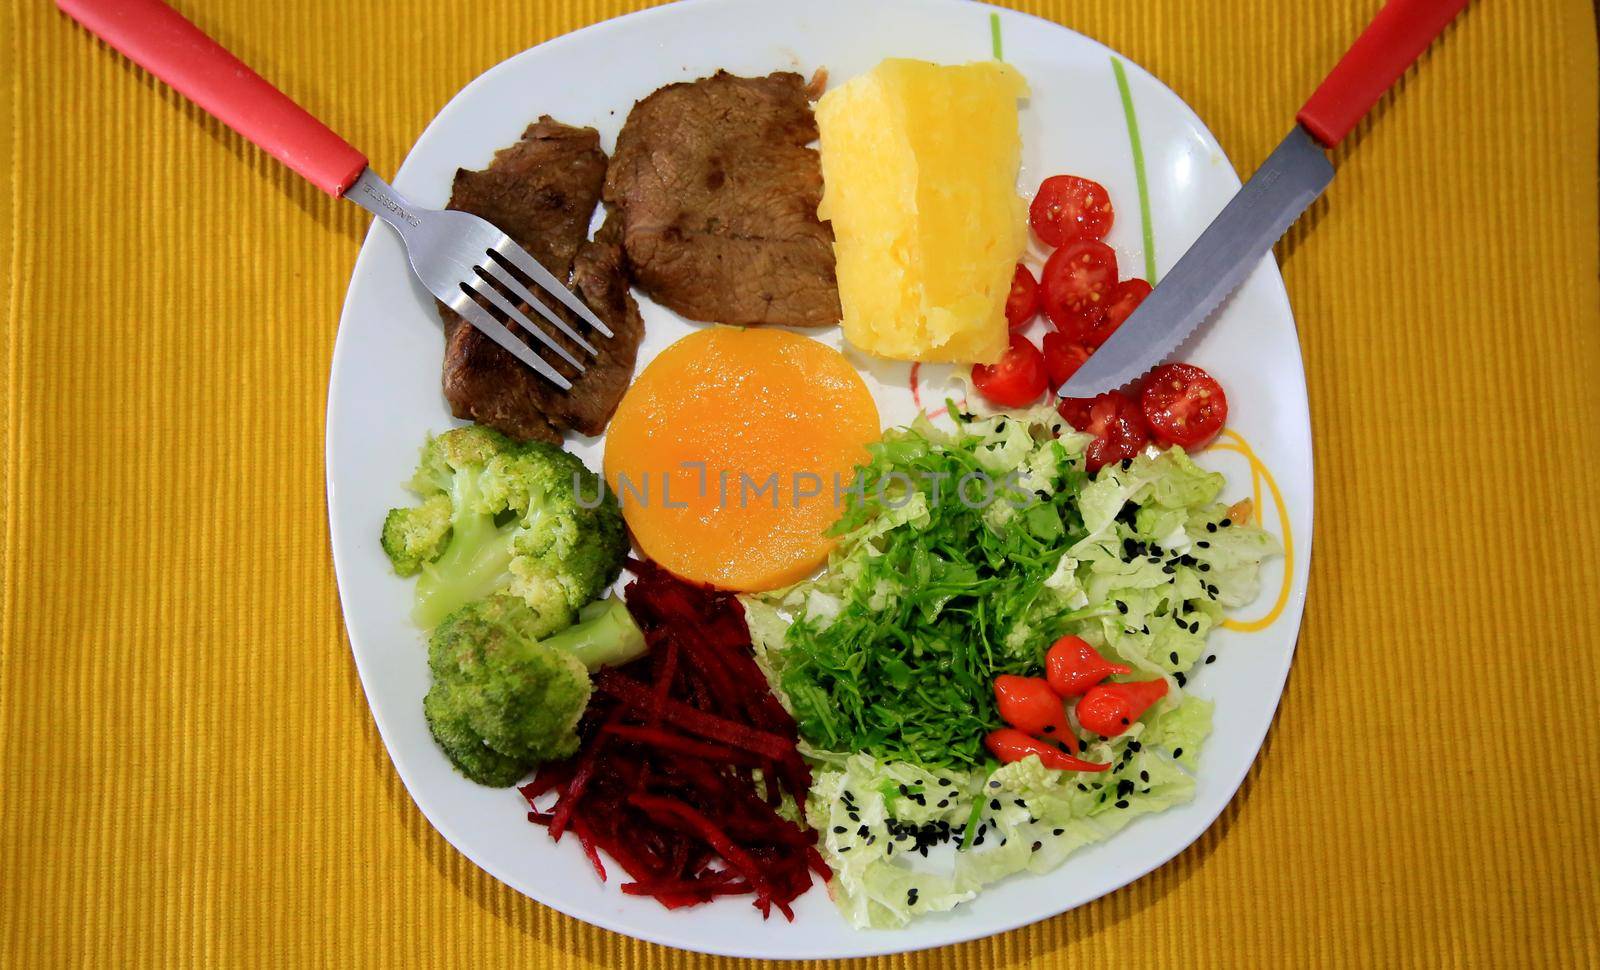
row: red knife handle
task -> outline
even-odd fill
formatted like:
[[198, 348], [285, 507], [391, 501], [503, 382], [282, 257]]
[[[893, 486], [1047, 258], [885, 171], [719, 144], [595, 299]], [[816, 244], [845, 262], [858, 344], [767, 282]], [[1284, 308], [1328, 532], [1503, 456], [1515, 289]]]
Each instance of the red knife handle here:
[[94, 34], [326, 192], [339, 198], [368, 166], [364, 155], [160, 0], [57, 0], [58, 7]]
[[1324, 146], [1331, 149], [1342, 140], [1391, 86], [1467, 4], [1469, 0], [1389, 0], [1301, 109], [1296, 119]]

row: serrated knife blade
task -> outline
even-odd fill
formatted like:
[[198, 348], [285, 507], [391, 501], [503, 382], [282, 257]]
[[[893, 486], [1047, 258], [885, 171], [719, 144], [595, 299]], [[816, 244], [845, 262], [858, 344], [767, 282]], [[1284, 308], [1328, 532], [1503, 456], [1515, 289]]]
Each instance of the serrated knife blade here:
[[1085, 398], [1133, 383], [1166, 358], [1245, 280], [1276, 241], [1329, 184], [1335, 171], [1321, 147], [1305, 129], [1297, 125], [1132, 314], [1059, 390], [1062, 397]]
[[1389, 0], [1301, 109], [1294, 128], [1133, 313], [1058, 390], [1062, 398], [1087, 398], [1132, 384], [1171, 355], [1253, 271], [1275, 242], [1328, 186], [1335, 171], [1324, 150], [1334, 148], [1467, 4], [1469, 0]]

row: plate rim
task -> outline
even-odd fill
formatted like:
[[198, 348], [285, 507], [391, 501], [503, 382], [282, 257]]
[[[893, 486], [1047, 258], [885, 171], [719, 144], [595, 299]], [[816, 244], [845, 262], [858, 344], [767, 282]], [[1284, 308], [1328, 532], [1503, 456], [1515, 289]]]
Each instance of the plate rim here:
[[[389, 762], [399, 776], [408, 798], [435, 831], [457, 852], [506, 887], [571, 918], [631, 938], [686, 951], [719, 956], [781, 960], [856, 958], [913, 952], [985, 939], [1050, 919], [1115, 893], [1168, 863], [1193, 846], [1237, 798], [1250, 771], [1256, 766], [1281, 706], [1303, 627], [1304, 608], [1309, 591], [1315, 532], [1315, 444], [1310, 419], [1310, 400], [1298, 327], [1278, 262], [1271, 251], [1261, 259], [1270, 276], [1270, 295], [1294, 331], [1293, 356], [1306, 405], [1304, 427], [1305, 533], [1295, 539], [1305, 570], [1301, 583], [1291, 585], [1283, 616], [1295, 621], [1279, 670], [1272, 671], [1277, 691], [1263, 729], [1253, 740], [1251, 757], [1228, 779], [1210, 778], [1228, 792], [1213, 812], [1174, 839], [1171, 852], [1159, 852], [1149, 866], [1120, 869], [1101, 892], [1042, 916], [1024, 916], [938, 934], [936, 939], [919, 939], [915, 934], [923, 922], [892, 930], [851, 930], [861, 945], [799, 954], [757, 953], [713, 939], [677, 938], [629, 925], [624, 914], [584, 911], [526, 890], [494, 860], [468, 850], [451, 824], [436, 817], [413, 789], [413, 778], [391, 743], [390, 732], [369, 693], [369, 678], [347, 612], [345, 585], [339, 552], [346, 531], [335, 515], [335, 412], [339, 407], [336, 389], [349, 350], [344, 323], [353, 310], [352, 291], [371, 255], [371, 241], [386, 232], [375, 219], [363, 236], [343, 301], [330, 364], [324, 423], [324, 477], [330, 544], [340, 601], [341, 620], [367, 706]], [[660, 17], [680, 16], [684, 10], [748, 4], [740, 0], [681, 0], [606, 18], [513, 53], [477, 74], [441, 105], [418, 134], [394, 175], [397, 181], [412, 159], [417, 144], [439, 119], [489, 79], [532, 51], [570, 45], [587, 35], [628, 21], [641, 26]], [[1215, 146], [1235, 191], [1241, 183], [1236, 168], [1212, 131], [1183, 97], [1136, 61], [1105, 43], [1054, 20], [976, 0], [918, 0], [920, 5], [1035, 22], [1047, 29], [1065, 31], [1122, 62], [1126, 69], [1169, 94], [1190, 123]], [[1032, 878], [1049, 879], [1049, 872]]]

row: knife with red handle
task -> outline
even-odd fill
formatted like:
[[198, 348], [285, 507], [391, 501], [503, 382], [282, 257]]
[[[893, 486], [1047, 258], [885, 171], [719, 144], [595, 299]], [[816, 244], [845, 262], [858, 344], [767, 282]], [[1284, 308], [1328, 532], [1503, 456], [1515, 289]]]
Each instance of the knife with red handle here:
[[1326, 189], [1335, 172], [1324, 150], [1333, 148], [1354, 128], [1378, 100], [1466, 6], [1469, 0], [1389, 0], [1300, 110], [1294, 128], [1132, 314], [1059, 389], [1061, 398], [1089, 398], [1108, 390], [1131, 385], [1164, 360], [1238, 287], [1294, 221]]

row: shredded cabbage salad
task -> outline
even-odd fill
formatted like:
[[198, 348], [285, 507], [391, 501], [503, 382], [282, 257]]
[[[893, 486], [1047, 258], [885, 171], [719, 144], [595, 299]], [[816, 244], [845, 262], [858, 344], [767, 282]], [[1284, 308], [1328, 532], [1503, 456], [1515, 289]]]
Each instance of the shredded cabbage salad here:
[[[835, 876], [830, 893], [855, 927], [899, 927], [919, 914], [949, 910], [1005, 875], [1052, 870], [1078, 847], [1107, 838], [1137, 817], [1191, 799], [1199, 747], [1210, 730], [1212, 704], [1183, 690], [1225, 608], [1246, 604], [1257, 595], [1259, 564], [1280, 550], [1274, 537], [1249, 523], [1231, 521], [1219, 500], [1224, 478], [1195, 465], [1181, 449], [1153, 450], [1089, 476], [1082, 470], [1088, 436], [1075, 431], [1050, 408], [979, 418], [960, 417], [949, 431], [921, 418], [875, 444], [838, 523], [841, 540], [822, 575], [787, 589], [742, 597], [760, 663], [799, 724], [804, 749], [817, 769], [805, 810]], [[1110, 660], [1134, 667], [1133, 679], [1167, 678], [1168, 695], [1121, 734], [1107, 739], [1078, 730], [1079, 757], [1113, 764], [1107, 773], [1046, 770], [1034, 756], [1002, 767], [986, 756], [982, 736], [998, 724], [992, 682], [998, 674], [1040, 675], [1046, 649], [1065, 633], [1081, 636]]]

